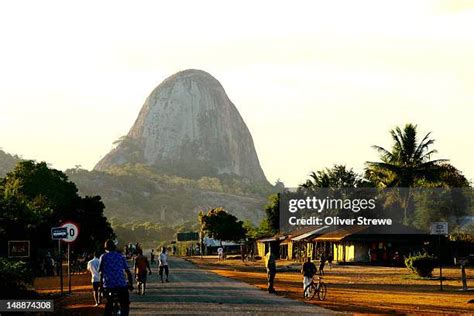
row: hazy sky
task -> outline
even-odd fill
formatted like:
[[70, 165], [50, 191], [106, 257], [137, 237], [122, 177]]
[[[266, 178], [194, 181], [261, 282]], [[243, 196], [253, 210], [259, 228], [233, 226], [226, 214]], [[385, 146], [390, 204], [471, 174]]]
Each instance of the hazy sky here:
[[3, 150], [29, 158], [48, 161], [56, 168], [63, 169], [81, 165], [88, 170], [111, 149], [113, 141], [128, 132], [148, 94], [165, 78], [180, 70], [195, 68], [207, 71], [220, 81], [250, 129], [262, 167], [271, 183], [280, 178], [288, 185], [296, 185], [304, 181], [310, 171], [340, 163], [362, 170], [365, 161], [378, 159], [370, 145], [376, 144], [389, 147], [391, 142], [388, 132], [393, 127], [410, 122], [418, 124], [421, 133], [432, 131], [439, 153], [435, 158], [448, 158], [472, 180], [474, 176], [474, 1], [421, 1], [340, 1], [226, 1], [79, 1], [74, 4], [67, 1], [9, 1], [0, 3], [0, 146]]

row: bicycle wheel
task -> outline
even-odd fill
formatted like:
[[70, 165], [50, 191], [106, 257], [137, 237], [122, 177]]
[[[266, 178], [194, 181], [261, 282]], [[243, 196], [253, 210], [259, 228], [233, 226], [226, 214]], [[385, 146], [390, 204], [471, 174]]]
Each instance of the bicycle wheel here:
[[315, 286], [314, 283], [310, 283], [304, 290], [304, 296], [305, 300], [309, 300], [313, 299], [317, 291]]
[[116, 316], [120, 316], [121, 315], [121, 311], [120, 306], [118, 302], [114, 302], [112, 313], [112, 315]]
[[327, 288], [325, 284], [324, 283], [320, 283], [317, 290], [318, 294], [318, 299], [322, 301], [325, 300], [327, 291]]

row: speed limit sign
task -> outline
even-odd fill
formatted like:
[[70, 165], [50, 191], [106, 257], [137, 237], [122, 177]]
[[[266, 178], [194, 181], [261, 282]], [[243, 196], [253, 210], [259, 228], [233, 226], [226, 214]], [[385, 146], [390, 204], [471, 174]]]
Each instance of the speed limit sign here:
[[67, 237], [63, 238], [62, 240], [66, 242], [74, 242], [77, 238], [79, 234], [79, 230], [78, 226], [75, 223], [69, 222], [65, 223], [60, 227], [66, 228], [67, 232]]

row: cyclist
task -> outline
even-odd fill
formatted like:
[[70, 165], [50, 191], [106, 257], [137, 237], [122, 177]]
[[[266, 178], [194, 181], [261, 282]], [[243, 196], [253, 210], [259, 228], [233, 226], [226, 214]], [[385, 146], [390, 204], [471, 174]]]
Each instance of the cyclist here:
[[317, 269], [314, 263], [312, 262], [310, 257], [308, 255], [306, 263], [305, 261], [303, 265], [302, 264], [302, 268], [301, 272], [303, 275], [303, 292], [306, 288], [312, 281], [313, 276], [317, 273]]
[[[106, 251], [100, 258], [99, 268], [101, 283], [102, 287], [107, 298], [104, 315], [112, 315], [113, 304], [114, 302], [113, 297], [117, 295], [120, 306], [122, 316], [129, 316], [129, 305], [130, 303], [128, 290], [133, 291], [133, 283], [132, 276], [125, 258], [123, 255], [116, 251], [116, 246], [113, 240], [106, 240], [104, 247]], [[124, 271], [128, 278], [128, 286], [125, 278]]]
[[[151, 275], [152, 272], [147, 257], [143, 255], [143, 251], [140, 247], [137, 251], [138, 255], [135, 259], [134, 262], [134, 272], [136, 277], [138, 290], [138, 294], [144, 295], [145, 294], [145, 290], [147, 278], [147, 269], [150, 275]], [[140, 285], [143, 285], [143, 288], [141, 290]]]

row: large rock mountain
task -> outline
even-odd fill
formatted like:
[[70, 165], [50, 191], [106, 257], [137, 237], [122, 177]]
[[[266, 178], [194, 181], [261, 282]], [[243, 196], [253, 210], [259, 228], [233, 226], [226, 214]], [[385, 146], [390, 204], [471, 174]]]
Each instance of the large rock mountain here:
[[251, 134], [235, 106], [229, 99], [222, 85], [208, 73], [198, 70], [184, 70], [166, 79], [149, 95], [128, 135], [122, 138], [118, 145], [95, 165], [95, 170], [104, 171], [113, 166], [128, 164], [143, 164], [151, 166], [158, 170], [190, 178], [232, 176], [257, 184], [268, 184], [258, 160]]

